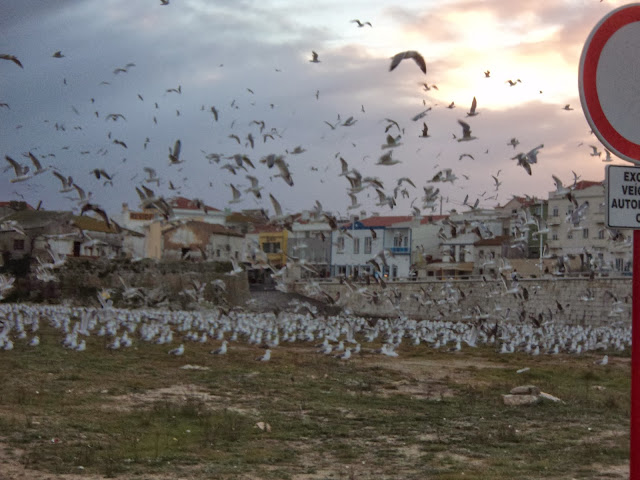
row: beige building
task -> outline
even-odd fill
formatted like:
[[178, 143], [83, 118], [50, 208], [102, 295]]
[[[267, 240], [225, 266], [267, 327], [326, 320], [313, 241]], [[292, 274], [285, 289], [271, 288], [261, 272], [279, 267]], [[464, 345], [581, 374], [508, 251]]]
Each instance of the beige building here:
[[[603, 182], [589, 181], [579, 181], [571, 191], [571, 195], [576, 201], [571, 201], [565, 193], [560, 195], [555, 192], [550, 192], [549, 199], [548, 225], [550, 230], [548, 244], [548, 255], [580, 260], [579, 265], [582, 270], [588, 270], [593, 267], [604, 272], [622, 273], [631, 271], [632, 257], [632, 250], [631, 246], [632, 230], [613, 231], [607, 228], [605, 221], [606, 200]], [[580, 208], [583, 214], [579, 219], [574, 213]]]
[[176, 260], [184, 259], [204, 261], [230, 261], [231, 259], [240, 260], [244, 247], [244, 235], [224, 226], [196, 220], [186, 220], [182, 222], [168, 224], [158, 221], [149, 225], [147, 229], [146, 248], [147, 246], [146, 256], [150, 258]]

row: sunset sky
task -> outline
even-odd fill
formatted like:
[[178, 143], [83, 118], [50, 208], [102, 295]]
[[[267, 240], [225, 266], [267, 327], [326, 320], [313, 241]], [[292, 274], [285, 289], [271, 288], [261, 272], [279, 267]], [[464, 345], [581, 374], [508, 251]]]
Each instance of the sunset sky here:
[[[134, 187], [144, 184], [166, 197], [177, 195], [201, 199], [217, 209], [265, 208], [273, 212], [267, 195], [272, 192], [288, 214], [312, 207], [316, 200], [334, 214], [347, 214], [349, 183], [340, 175], [340, 156], [363, 175], [382, 179], [387, 194], [391, 195], [399, 177], [410, 177], [417, 186], [391, 210], [376, 205], [377, 194], [371, 187], [358, 194], [358, 212], [409, 215], [411, 203], [421, 208], [422, 186], [438, 186], [443, 194], [443, 211], [467, 209], [461, 204], [466, 195], [484, 208], [506, 203], [514, 194], [546, 197], [553, 188], [552, 173], [571, 184], [574, 172], [585, 180], [604, 180], [604, 149], [590, 130], [580, 106], [577, 65], [587, 36], [600, 19], [623, 2], [570, 0], [420, 1], [252, 1], [172, 0], [164, 7], [159, 0], [39, 0], [0, 0], [0, 53], [15, 55], [25, 67], [0, 59], [0, 102], [9, 106], [0, 108], [0, 153], [30, 166], [29, 151], [80, 186], [111, 214], [119, 212], [124, 201], [135, 207], [140, 203]], [[77, 209], [76, 194], [59, 194], [60, 182], [48, 171], [25, 182], [11, 183], [14, 171], [5, 160], [0, 178], [0, 200], [25, 199], [34, 206], [42, 199], [44, 209]], [[249, 170], [263, 185], [262, 200], [244, 191], [250, 184], [243, 169], [235, 175], [221, 166], [234, 160], [208, 161], [206, 154], [247, 155], [257, 168]], [[392, 166], [375, 165], [386, 142], [387, 118], [397, 121], [404, 132], [392, 156], [402, 162]], [[291, 187], [258, 160], [268, 154], [285, 155], [295, 185]], [[420, 51], [427, 64], [426, 76], [410, 58], [389, 73], [390, 57], [406, 49]], [[544, 143], [530, 176], [511, 158]], [[458, 178], [453, 184], [427, 183], [438, 171], [450, 167]], [[168, 152], [180, 138], [184, 163], [169, 166]], [[469, 123], [476, 140], [460, 143], [459, 118]], [[113, 186], [104, 184], [89, 172], [98, 167], [114, 175]], [[162, 181], [159, 186], [144, 182], [144, 167], [154, 167]], [[275, 128], [274, 139], [265, 142], [255, 121], [265, 121], [264, 134]], [[231, 204], [231, 183], [243, 192], [242, 202]], [[466, 118], [474, 95], [479, 115]], [[342, 122], [353, 116], [355, 125], [335, 127], [339, 115]], [[429, 107], [431, 111], [415, 123], [411, 118]], [[420, 138], [423, 121], [427, 123], [430, 137]], [[592, 156], [591, 144], [603, 151], [602, 157]], [[310, 62], [312, 49], [319, 54], [319, 63]], [[108, 114], [122, 114], [126, 119], [110, 120]], [[255, 139], [254, 149], [246, 142], [249, 132]], [[353, 18], [373, 24], [359, 28]], [[215, 122], [210, 106], [216, 107], [220, 118]], [[512, 137], [520, 142], [515, 149], [508, 144]], [[502, 182], [496, 192], [493, 174]], [[304, 153], [290, 154], [298, 145]], [[113, 73], [131, 63], [126, 72]], [[51, 56], [61, 50], [62, 59]]]

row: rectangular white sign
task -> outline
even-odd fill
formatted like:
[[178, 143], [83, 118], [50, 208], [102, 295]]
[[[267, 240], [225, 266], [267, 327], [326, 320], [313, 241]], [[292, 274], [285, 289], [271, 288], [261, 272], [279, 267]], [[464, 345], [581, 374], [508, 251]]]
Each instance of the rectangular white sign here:
[[608, 165], [606, 169], [605, 182], [605, 192], [607, 201], [606, 216], [606, 225], [612, 228], [623, 228], [640, 229], [640, 167], [632, 167], [613, 165]]

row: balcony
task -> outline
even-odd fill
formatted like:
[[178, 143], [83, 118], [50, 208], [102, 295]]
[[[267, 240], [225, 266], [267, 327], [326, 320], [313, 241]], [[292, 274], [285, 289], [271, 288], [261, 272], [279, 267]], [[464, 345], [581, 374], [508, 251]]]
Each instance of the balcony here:
[[388, 247], [388, 250], [393, 254], [397, 254], [406, 255], [410, 254], [410, 248], [408, 247]]

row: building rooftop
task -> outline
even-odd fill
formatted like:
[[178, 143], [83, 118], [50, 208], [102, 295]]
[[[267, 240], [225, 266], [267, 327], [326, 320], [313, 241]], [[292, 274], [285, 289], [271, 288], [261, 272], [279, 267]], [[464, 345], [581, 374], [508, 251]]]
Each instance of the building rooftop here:
[[[410, 215], [406, 216], [375, 216], [364, 219], [359, 220], [355, 222], [355, 228], [382, 228], [389, 227], [397, 223], [409, 222], [415, 218]], [[347, 228], [351, 228], [351, 222], [344, 226]]]
[[196, 210], [213, 211], [222, 211], [214, 207], [209, 206], [198, 200], [192, 200], [184, 197], [178, 196], [170, 199], [168, 203], [174, 208], [186, 210], [191, 210], [198, 211]]
[[573, 188], [575, 190], [583, 190], [590, 187], [600, 185], [602, 186], [604, 183], [604, 181], [594, 181], [582, 180], [578, 182], [577, 182]]
[[96, 218], [89, 216], [73, 216], [72, 221], [74, 225], [83, 230], [91, 232], [113, 233], [115, 234], [120, 232], [113, 224], [109, 226], [101, 219]]
[[16, 221], [24, 229], [40, 228], [50, 226], [48, 225], [64, 223], [68, 221], [72, 218], [72, 213], [68, 211], [29, 210], [21, 210], [7, 216], [2, 220]]
[[27, 210], [35, 210], [33, 207], [26, 202], [20, 201], [0, 201], [0, 208], [5, 207], [18, 211], [26, 209]]
[[195, 227], [200, 228], [205, 230], [211, 234], [215, 234], [239, 237], [244, 237], [244, 235], [234, 230], [219, 224], [214, 224], [197, 220], [188, 220], [188, 221], [180, 223], [176, 225], [171, 225], [164, 229], [163, 230], [163, 234], [174, 230], [186, 227]]

